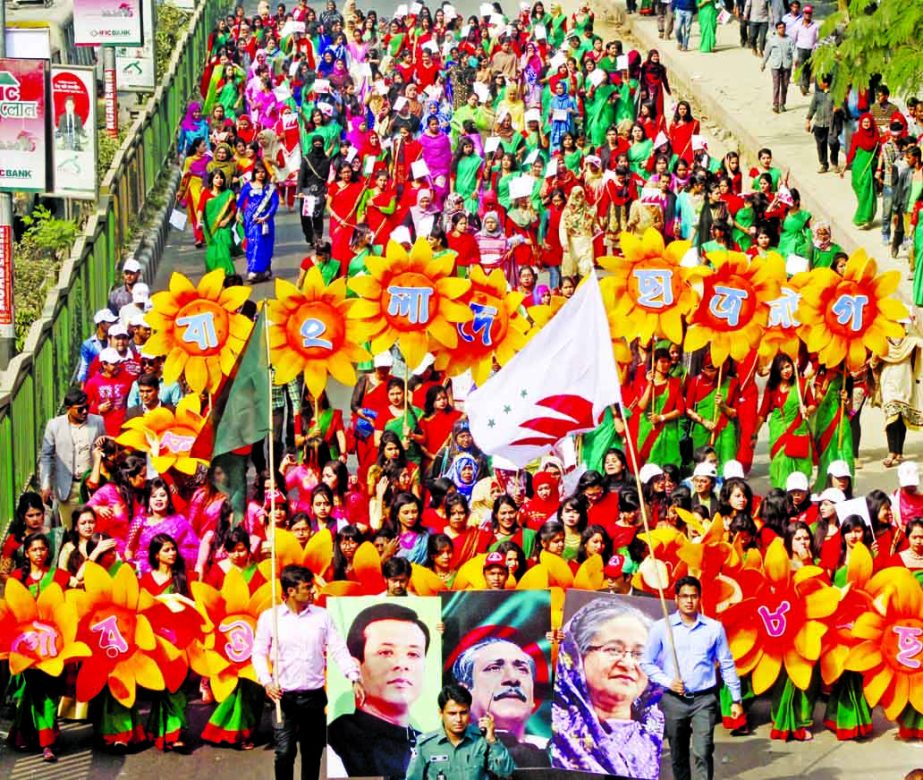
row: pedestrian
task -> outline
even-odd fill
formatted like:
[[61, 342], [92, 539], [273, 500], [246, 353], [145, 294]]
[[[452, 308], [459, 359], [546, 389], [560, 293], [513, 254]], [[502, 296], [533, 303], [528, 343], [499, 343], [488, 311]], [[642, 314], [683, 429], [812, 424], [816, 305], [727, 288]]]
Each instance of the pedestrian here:
[[237, 203], [237, 220], [241, 224], [246, 244], [247, 279], [251, 284], [268, 280], [272, 275], [271, 265], [274, 248], [275, 228], [275, 215], [279, 206], [279, 196], [276, 187], [272, 184], [267, 167], [261, 160], [254, 163], [252, 180], [242, 187]]
[[131, 304], [133, 300], [133, 288], [139, 281], [141, 277], [141, 265], [133, 256], [129, 256], [123, 263], [122, 272], [122, 284], [110, 293], [108, 301], [108, 308], [117, 316], [122, 307]]
[[[710, 780], [714, 776], [713, 755], [714, 750], [713, 731], [719, 716], [719, 683], [715, 668], [720, 665], [722, 681], [732, 693], [731, 718], [740, 718], [743, 714], [740, 683], [724, 629], [720, 622], [704, 616], [699, 613], [702, 588], [699, 579], [685, 575], [677, 581], [675, 587], [677, 611], [668, 618], [661, 619], [652, 627], [640, 666], [647, 676], [666, 690], [660, 704], [665, 720], [665, 731], [670, 744], [674, 780]], [[678, 658], [679, 670], [673, 664]], [[690, 768], [690, 746], [693, 765]]]
[[678, 44], [680, 51], [688, 51], [689, 41], [691, 30], [693, 17], [696, 7], [696, 0], [673, 0], [673, 7], [676, 25], [676, 35]]
[[768, 31], [770, 7], [769, 0], [746, 0], [742, 16], [749, 24], [748, 36], [751, 49], [756, 56], [763, 57]]
[[258, 619], [252, 656], [255, 673], [270, 699], [281, 704], [282, 720], [274, 723], [275, 753], [274, 767], [276, 780], [292, 780], [297, 743], [301, 751], [301, 780], [314, 780], [319, 776], [321, 759], [326, 743], [326, 696], [324, 688], [327, 657], [332, 657], [352, 684], [357, 703], [361, 706], [365, 700], [365, 691], [360, 681], [359, 668], [325, 609], [314, 605], [314, 575], [307, 567], [291, 564], [281, 569], [280, 582], [285, 599], [282, 604], [263, 612]]
[[830, 91], [830, 77], [826, 75], [820, 77], [818, 86], [812, 97], [806, 118], [806, 131], [814, 134], [819, 164], [818, 173], [826, 173], [832, 164], [835, 169], [839, 170], [839, 134], [842, 129], [842, 110], [834, 101]]
[[442, 688], [437, 699], [442, 723], [440, 728], [424, 735], [418, 742], [417, 751], [411, 760], [407, 772], [407, 780], [486, 780], [490, 777], [510, 777], [515, 769], [515, 764], [506, 747], [496, 737], [494, 719], [489, 713], [483, 715], [475, 726], [470, 724], [471, 692], [457, 684], [449, 684]]
[[813, 20], [813, 9], [812, 5], [806, 5], [800, 18], [797, 22], [787, 28], [788, 36], [792, 37], [796, 50], [796, 65], [800, 67], [799, 82], [802, 95], [806, 96], [809, 92], [812, 73], [810, 59], [818, 44], [820, 28], [819, 23]]
[[777, 113], [784, 112], [786, 107], [787, 90], [790, 80], [795, 55], [793, 40], [786, 35], [785, 23], [780, 20], [776, 25], [776, 34], [771, 38], [763, 56], [761, 70], [765, 70], [767, 62], [772, 72], [773, 86], [773, 111]]
[[61, 523], [67, 531], [71, 529], [73, 513], [80, 503], [80, 486], [82, 478], [92, 468], [92, 453], [98, 439], [105, 435], [105, 424], [101, 416], [89, 414], [89, 402], [87, 394], [79, 388], [72, 388], [64, 397], [65, 413], [51, 419], [46, 426], [39, 461], [39, 481], [43, 502], [50, 506], [53, 500]]

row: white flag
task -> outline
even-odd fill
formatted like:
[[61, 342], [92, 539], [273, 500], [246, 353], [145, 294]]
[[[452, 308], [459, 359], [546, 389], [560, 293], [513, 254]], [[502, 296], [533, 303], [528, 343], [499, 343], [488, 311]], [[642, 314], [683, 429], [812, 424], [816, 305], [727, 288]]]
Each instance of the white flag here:
[[559, 312], [511, 361], [468, 397], [465, 408], [470, 420], [471, 431], [477, 445], [487, 453], [504, 457], [521, 467], [546, 453], [565, 436], [594, 429], [608, 406], [620, 401], [620, 390], [606, 313], [596, 277], [592, 273]]

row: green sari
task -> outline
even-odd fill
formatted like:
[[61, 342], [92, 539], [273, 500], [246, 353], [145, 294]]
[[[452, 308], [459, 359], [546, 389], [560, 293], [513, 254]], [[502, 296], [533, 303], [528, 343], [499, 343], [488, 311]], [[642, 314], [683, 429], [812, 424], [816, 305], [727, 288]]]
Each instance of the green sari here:
[[851, 185], [857, 200], [857, 207], [852, 220], [854, 225], [862, 227], [871, 224], [874, 219], [877, 207], [877, 195], [874, 178], [877, 149], [868, 152], [860, 147], [856, 147], [855, 154], [852, 162]]
[[921, 216], [914, 230], [912, 238], [913, 255], [915, 262], [914, 266], [913, 295], [915, 305], [919, 306], [923, 305], [923, 212], [921, 212]]
[[650, 416], [668, 413], [678, 408], [681, 400], [678, 380], [671, 378], [658, 389], [655, 385], [650, 403], [645, 411], [637, 415], [638, 435], [638, 463], [650, 462], [658, 465], [680, 462], [680, 427], [678, 418], [667, 422], [655, 425], [650, 422]]
[[843, 374], [836, 374], [828, 384], [826, 393], [820, 400], [815, 413], [815, 446], [819, 456], [818, 473], [815, 488], [819, 493], [825, 486], [828, 465], [837, 460], [845, 460], [852, 472], [853, 454], [853, 444], [851, 427], [841, 406], [840, 393], [843, 388]]
[[618, 89], [619, 99], [615, 107], [615, 124], [618, 124], [627, 119], [634, 122], [636, 118], [636, 111], [633, 91], [635, 95], [639, 85], [637, 80], [631, 79], [628, 84], [624, 83]]
[[206, 201], [203, 211], [202, 227], [206, 243], [205, 262], [207, 272], [222, 268], [227, 276], [236, 273], [234, 263], [232, 258], [236, 248], [233, 237], [234, 223], [232, 219], [226, 226], [219, 226], [220, 222], [232, 213], [235, 202], [234, 191], [227, 189], [218, 195], [210, 198]]
[[648, 174], [646, 169], [646, 165], [650, 157], [653, 150], [653, 142], [649, 139], [645, 139], [644, 141], [633, 143], [629, 148], [627, 153], [630, 170], [640, 177], [646, 178]]
[[614, 412], [612, 407], [608, 407], [605, 411], [601, 422], [597, 428], [582, 435], [581, 452], [581, 460], [588, 470], [593, 470], [603, 473], [603, 464], [606, 453], [613, 448], [619, 448], [625, 453], [626, 449], [623, 436], [616, 432]]
[[[746, 252], [752, 244], [753, 240], [749, 233], [740, 229], [736, 223], [732, 229], [732, 236], [739, 246], [742, 252]], [[734, 217], [734, 221], [745, 227], [749, 227], [753, 226], [755, 217], [752, 206], [748, 205], [740, 209]]]
[[718, 13], [714, 0], [704, 0], [698, 7], [698, 19], [700, 30], [700, 38], [699, 51], [705, 53], [711, 53], [714, 49], [716, 42], [716, 36]]
[[811, 219], [811, 213], [800, 208], [795, 214], [788, 213], [782, 222], [778, 249], [783, 258], [787, 258], [791, 253], [803, 257], [807, 257], [812, 245], [811, 229], [807, 226]]
[[[736, 459], [739, 445], [737, 427], [736, 422], [721, 414], [716, 414], [716, 406], [715, 401], [716, 389], [712, 388], [701, 400], [696, 401], [693, 408], [702, 417], [707, 420], [717, 420], [718, 426], [714, 435], [702, 425], [696, 422], [691, 422], [691, 436], [694, 449], [709, 444], [715, 448], [720, 463], [726, 463], [731, 460]], [[730, 379], [724, 378], [722, 382], [721, 389], [726, 402], [731, 401], [728, 394]]]
[[[423, 410], [410, 404], [406, 412], [388, 421], [384, 426], [384, 430], [390, 431], [396, 434], [403, 441], [405, 424], [408, 431], [412, 431], [416, 428], [419, 421], [423, 419], [424, 414]], [[417, 443], [411, 439], [409, 445], [406, 449], [406, 456], [407, 460], [414, 463], [419, 467], [422, 460], [422, 451]]]
[[564, 164], [567, 169], [570, 170], [579, 176], [581, 173], [583, 159], [585, 155], [584, 151], [576, 147], [573, 152], [564, 153]]
[[780, 673], [773, 688], [771, 702], [771, 714], [772, 726], [770, 738], [785, 741], [794, 740], [805, 741], [811, 733], [813, 728], [813, 712], [820, 686], [820, 681], [817, 673], [814, 674], [807, 690], [803, 691], [793, 683], [783, 668]]
[[478, 207], [478, 189], [477, 184], [478, 176], [484, 161], [476, 154], [459, 157], [457, 165], [454, 191], [465, 199], [465, 208], [470, 213], [477, 213]]
[[773, 408], [769, 415], [770, 467], [770, 479], [772, 487], [784, 489], [789, 475], [796, 471], [802, 472], [810, 479], [813, 468], [813, 460], [811, 454], [811, 435], [808, 425], [800, 415], [798, 392], [793, 384], [782, 408]]
[[594, 89], [592, 98], [585, 98], [586, 123], [586, 133], [591, 145], [595, 148], [604, 145], [608, 127], [616, 122], [616, 105], [610, 101], [610, 97], [617, 89], [609, 82], [605, 82]]
[[833, 259], [836, 254], [843, 252], [842, 246], [832, 242], [827, 249], [820, 249], [812, 244], [811, 244], [809, 257], [812, 268], [831, 268], [833, 264]]

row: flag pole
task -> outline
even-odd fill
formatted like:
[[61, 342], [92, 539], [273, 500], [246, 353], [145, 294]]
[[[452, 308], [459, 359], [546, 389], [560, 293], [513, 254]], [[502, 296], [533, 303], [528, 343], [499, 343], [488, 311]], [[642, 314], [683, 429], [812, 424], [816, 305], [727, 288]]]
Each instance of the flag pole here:
[[[725, 364], [723, 362], [718, 369], [717, 380], [715, 391], [716, 396], [721, 394], [722, 373]], [[714, 408], [712, 419], [713, 424], [717, 423], [720, 414], [720, 410], [716, 401]], [[710, 431], [709, 446], [714, 446], [716, 438], [716, 430]]]
[[[270, 486], [270, 517], [269, 528], [270, 556], [272, 576], [271, 598], [272, 618], [273, 668], [272, 671], [273, 685], [278, 687], [279, 647], [279, 632], [277, 602], [277, 584], [275, 529], [276, 491], [275, 468], [273, 411], [272, 407], [273, 369], [270, 357], [270, 340], [267, 317], [264, 310], [263, 323], [263, 336], [267, 353], [267, 377], [270, 402], [268, 406], [268, 428], [269, 432], [268, 451], [268, 459]], [[277, 699], [275, 706], [276, 722], [281, 725], [283, 721], [281, 701]], [[264, 298], [261, 305], [265, 308], [267, 304]]]
[[[620, 392], [619, 394], [618, 404], [625, 426], [625, 439], [628, 449], [638, 493], [642, 519], [649, 553], [652, 559], [657, 560], [652, 541], [646, 501], [643, 496], [643, 489], [640, 478], [638, 460], [631, 434], [628, 428], [628, 419]], [[672, 656], [676, 678], [679, 678], [679, 662], [668, 609], [660, 576], [658, 571], [656, 584], [659, 600], [664, 617], [666, 633]], [[652, 378], [652, 398], [653, 396], [653, 376]]]

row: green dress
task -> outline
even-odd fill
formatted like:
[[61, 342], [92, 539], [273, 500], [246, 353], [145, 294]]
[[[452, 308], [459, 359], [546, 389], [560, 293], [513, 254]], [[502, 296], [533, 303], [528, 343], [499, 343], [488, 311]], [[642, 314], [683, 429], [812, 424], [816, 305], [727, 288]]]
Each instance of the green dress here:
[[913, 285], [913, 295], [915, 305], [919, 306], [923, 305], [923, 210], [913, 233], [913, 248], [915, 263]]
[[870, 152], [857, 146], [852, 163], [851, 178], [851, 185], [857, 200], [857, 207], [853, 217], [853, 223], [857, 226], [865, 226], [871, 224], [874, 220], [877, 207], [877, 196], [874, 177], [876, 154], [877, 149]]
[[832, 242], [827, 249], [821, 249], [812, 244], [810, 250], [809, 258], [811, 261], [811, 268], [831, 268], [833, 264], [833, 259], [835, 255], [843, 252], [842, 246]]
[[714, 50], [716, 42], [717, 21], [718, 15], [717, 9], [714, 0], [706, 0], [698, 5], [698, 20], [700, 28], [700, 39], [699, 50], [704, 53], [709, 53]]
[[773, 688], [771, 702], [771, 711], [772, 727], [769, 738], [783, 741], [796, 740], [803, 741], [807, 739], [812, 731], [814, 707], [820, 687], [819, 677], [816, 671], [807, 690], [803, 691], [792, 682], [783, 667]]
[[[700, 416], [707, 420], [717, 420], [720, 427], [712, 440], [712, 432], [696, 422], [691, 422], [691, 436], [694, 449], [708, 444], [714, 447], [718, 456], [719, 463], [724, 464], [731, 460], [736, 459], [738, 450], [738, 435], [736, 421], [721, 415], [716, 415], [715, 398], [715, 388], [713, 388], [701, 399], [696, 401], [693, 408]], [[730, 403], [729, 392], [730, 379], [724, 378], [721, 385], [722, 395]]]
[[465, 208], [470, 213], [478, 213], [478, 192], [477, 181], [483, 162], [479, 156], [475, 154], [460, 157], [457, 164], [454, 191], [465, 199]]
[[811, 214], [800, 208], [797, 212], [787, 214], [782, 223], [778, 251], [786, 259], [791, 253], [806, 258], [812, 245], [811, 229], [807, 226], [811, 219]]
[[655, 388], [647, 408], [644, 412], [637, 415], [638, 437], [638, 463], [648, 462], [659, 465], [678, 462], [680, 458], [680, 426], [678, 418], [655, 426], [650, 421], [651, 414], [665, 414], [683, 407], [679, 380], [670, 377], [665, 384]]
[[609, 99], [616, 91], [616, 87], [607, 81], [594, 89], [593, 96], [585, 99], [586, 127], [586, 134], [593, 148], [602, 146], [605, 142], [607, 129], [615, 123], [616, 111], [615, 103]]
[[[416, 427], [419, 421], [423, 419], [424, 414], [421, 408], [410, 405], [405, 413], [391, 419], [384, 425], [384, 429], [395, 433], [399, 438], [403, 439], [404, 435], [405, 421], [408, 430], [413, 431]], [[409, 446], [406, 449], [406, 459], [420, 466], [422, 458], [422, 452], [419, 445], [411, 439]]]
[[[739, 246], [742, 252], [746, 252], [752, 244], [753, 240], [749, 233], [741, 229], [735, 224], [732, 230], [732, 236]], [[734, 217], [735, 222], [745, 227], [751, 227], [754, 223], [755, 215], [752, 206], [748, 205], [740, 209]]]
[[616, 432], [614, 421], [614, 412], [612, 407], [608, 407], [605, 411], [601, 422], [597, 428], [582, 435], [581, 450], [581, 460], [588, 470], [594, 470], [602, 473], [605, 455], [612, 448], [620, 448], [623, 452], [626, 450], [623, 437]]
[[645, 178], [647, 177], [646, 165], [653, 151], [653, 142], [649, 139], [645, 139], [644, 141], [633, 143], [629, 148], [627, 153], [630, 170], [640, 177]]
[[636, 110], [634, 97], [637, 93], [638, 85], [638, 81], [632, 78], [627, 84], [623, 82], [618, 89], [619, 97], [615, 109], [615, 124], [618, 124], [627, 119], [633, 122], [636, 118]]
[[843, 388], [843, 374], [836, 374], [829, 383], [826, 392], [819, 402], [814, 416], [815, 444], [819, 457], [817, 478], [815, 488], [819, 492], [823, 490], [826, 484], [827, 467], [835, 460], [844, 460], [849, 465], [852, 473], [853, 452], [852, 430], [849, 421], [842, 412], [840, 392]]
[[784, 489], [789, 475], [796, 471], [802, 472], [810, 479], [813, 467], [811, 452], [811, 434], [807, 424], [801, 417], [797, 390], [794, 385], [789, 390], [786, 400], [782, 407], [773, 408], [769, 415], [769, 439], [771, 448], [770, 479], [772, 487]]
[[203, 211], [203, 220], [202, 225], [206, 243], [205, 264], [208, 272], [218, 269], [223, 270], [227, 276], [236, 273], [232, 257], [236, 250], [236, 246], [233, 239], [234, 222], [232, 218], [225, 226], [219, 226], [220, 222], [228, 217], [232, 213], [235, 202], [234, 192], [228, 189], [208, 199], [205, 204]]

